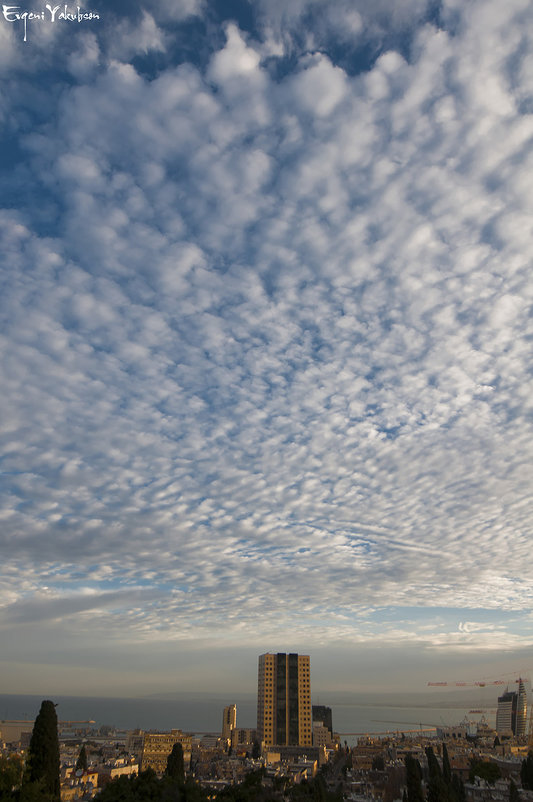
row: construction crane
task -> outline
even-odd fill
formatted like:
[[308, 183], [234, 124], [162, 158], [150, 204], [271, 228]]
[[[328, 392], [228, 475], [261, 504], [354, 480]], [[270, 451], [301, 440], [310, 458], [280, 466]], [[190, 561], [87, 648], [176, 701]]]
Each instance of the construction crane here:
[[[428, 682], [427, 685], [433, 687], [480, 687], [509, 685], [511, 681], [507, 681], [500, 679], [495, 680], [485, 680], [469, 682], [458, 681], [452, 682], [444, 681], [432, 682]], [[527, 741], [529, 749], [533, 751], [533, 700], [529, 710], [529, 717], [527, 729]], [[524, 681], [524, 676], [510, 680], [516, 683], [520, 683]], [[516, 673], [512, 675], [516, 678]]]
[[482, 680], [480, 681], [475, 681], [469, 682], [463, 681], [447, 682], [449, 681], [429, 682], [427, 684], [428, 686], [437, 687], [483, 687], [495, 685], [504, 685], [509, 684], [502, 680], [487, 681]]
[[377, 735], [393, 735], [396, 733], [413, 733], [417, 734], [424, 733], [436, 733], [436, 727], [427, 727], [423, 727], [416, 729], [401, 729], [371, 732], [342, 732], [337, 734], [340, 736], [366, 736], [371, 737]]
[[[485, 678], [477, 681], [473, 680], [467, 681], [448, 681], [428, 682], [427, 685], [434, 687], [475, 687], [498, 686], [502, 686], [510, 684], [512, 682], [518, 683], [524, 679], [524, 676], [528, 676], [528, 671], [523, 672], [511, 672], [508, 674], [504, 674], [495, 679]], [[502, 679], [501, 677], [512, 677], [512, 679]]]

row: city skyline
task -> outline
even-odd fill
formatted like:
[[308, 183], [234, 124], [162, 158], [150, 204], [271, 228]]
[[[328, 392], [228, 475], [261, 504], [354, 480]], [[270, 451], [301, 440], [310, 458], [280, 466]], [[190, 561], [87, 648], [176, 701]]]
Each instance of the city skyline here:
[[151, 0], [109, 1], [86, 20], [0, 20], [3, 107], [0, 299], [0, 617], [2, 690], [6, 693], [121, 695], [254, 692], [257, 654], [291, 652], [312, 655], [314, 702], [333, 692], [426, 692], [428, 682], [528, 676], [532, 673], [532, 413], [533, 21], [527, 0], [378, 0]]

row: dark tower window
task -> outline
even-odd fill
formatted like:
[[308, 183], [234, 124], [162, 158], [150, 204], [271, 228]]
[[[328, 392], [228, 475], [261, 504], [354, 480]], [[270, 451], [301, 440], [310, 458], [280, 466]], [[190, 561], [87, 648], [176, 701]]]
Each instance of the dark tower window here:
[[281, 744], [286, 744], [286, 729], [287, 707], [287, 687], [286, 654], [282, 653], [277, 653], [276, 697], [276, 743]]
[[291, 745], [298, 745], [299, 741], [299, 704], [298, 665], [298, 654], [289, 654], [288, 689], [289, 723], [289, 736], [288, 743]]

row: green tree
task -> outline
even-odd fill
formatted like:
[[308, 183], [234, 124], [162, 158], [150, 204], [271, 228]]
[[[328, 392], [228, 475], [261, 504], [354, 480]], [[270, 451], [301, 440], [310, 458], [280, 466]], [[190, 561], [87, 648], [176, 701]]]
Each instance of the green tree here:
[[527, 758], [522, 761], [520, 778], [522, 787], [527, 790], [533, 790], [533, 753], [529, 751]]
[[119, 777], [109, 782], [95, 798], [99, 802], [175, 802], [182, 799], [186, 802], [203, 802], [207, 799], [206, 795], [193, 797], [181, 792], [181, 788], [167, 776], [158, 779], [154, 769], [147, 769], [137, 776], [127, 777]]
[[202, 788], [200, 784], [193, 779], [188, 777], [180, 791], [180, 802], [207, 802], [211, 798], [206, 790]]
[[443, 778], [445, 782], [448, 786], [451, 785], [452, 779], [451, 767], [450, 764], [447, 747], [444, 742], [442, 745], [442, 768]]
[[165, 773], [165, 775], [180, 783], [184, 783], [185, 775], [184, 762], [182, 745], [179, 742], [174, 744], [172, 750], [167, 759], [167, 763]]
[[260, 756], [261, 752], [259, 742], [256, 740], [254, 740], [252, 750], [252, 758], [257, 760]]
[[[59, 800], [60, 796], [60, 769], [59, 746], [57, 723], [57, 716], [54, 703], [49, 700], [44, 700], [41, 705], [40, 711], [35, 721], [30, 742], [28, 754], [28, 768], [27, 777], [24, 784], [31, 784], [40, 783], [44, 794], [50, 795], [51, 798]], [[26, 792], [30, 793], [29, 787]]]
[[23, 783], [19, 792], [14, 798], [19, 802], [56, 802], [58, 798], [45, 790], [43, 778], [42, 780], [31, 782], [24, 779]]
[[405, 758], [406, 777], [407, 797], [407, 802], [424, 802], [421, 780], [422, 776], [421, 768], [419, 762], [409, 753]]
[[472, 761], [469, 776], [469, 781], [474, 782], [476, 777], [486, 780], [489, 784], [493, 785], [495, 781], [501, 777], [500, 769], [496, 763], [489, 761]]
[[0, 756], [0, 799], [7, 799], [13, 792], [19, 788], [22, 781], [23, 773], [23, 758], [17, 754], [6, 756]]
[[77, 770], [87, 771], [88, 766], [88, 762], [86, 749], [85, 745], [82, 745], [76, 764], [75, 768], [76, 772]]
[[452, 776], [452, 781], [451, 785], [453, 794], [453, 799], [457, 802], [466, 802], [466, 794], [464, 784], [461, 778], [455, 773]]
[[428, 770], [429, 776], [428, 781], [427, 802], [450, 802], [450, 798], [449, 789], [443, 778], [443, 774], [437, 759], [431, 746], [425, 749], [428, 762]]

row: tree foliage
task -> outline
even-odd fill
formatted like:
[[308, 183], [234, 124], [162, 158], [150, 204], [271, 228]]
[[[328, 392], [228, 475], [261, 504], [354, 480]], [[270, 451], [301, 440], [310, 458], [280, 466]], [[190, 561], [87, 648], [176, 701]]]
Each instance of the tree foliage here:
[[19, 754], [5, 756], [0, 756], [0, 799], [6, 799], [15, 791], [20, 787], [23, 775], [23, 759]]
[[452, 780], [451, 784], [453, 792], [453, 799], [457, 802], [466, 802], [466, 793], [463, 781], [459, 776], [459, 775], [454, 773], [452, 776]]
[[425, 749], [428, 762], [428, 770], [429, 774], [427, 796], [427, 802], [451, 802], [449, 785], [445, 782], [441, 768], [431, 746]]
[[520, 777], [521, 781], [522, 788], [529, 790], [533, 790], [533, 753], [529, 751], [527, 758], [522, 761]]
[[137, 802], [208, 802], [208, 793], [191, 779], [181, 782], [166, 774], [160, 780], [152, 769], [148, 769], [135, 776], [121, 776], [108, 783], [95, 797], [95, 802]]
[[422, 772], [419, 762], [409, 753], [405, 758], [407, 798], [407, 802], [424, 802], [424, 798], [422, 788]]
[[76, 772], [77, 770], [87, 771], [88, 766], [88, 762], [86, 749], [85, 745], [82, 745], [76, 764], [75, 768]]
[[448, 753], [447, 747], [444, 742], [442, 745], [442, 770], [443, 778], [445, 782], [448, 786], [452, 784], [452, 775], [450, 763]]
[[470, 782], [474, 782], [476, 777], [483, 779], [490, 784], [493, 785], [497, 779], [501, 777], [500, 769], [496, 763], [489, 761], [472, 761], [469, 776]]
[[520, 795], [517, 786], [511, 778], [509, 788], [509, 802], [520, 802]]
[[341, 788], [334, 792], [328, 791], [323, 777], [320, 773], [314, 778], [291, 786], [284, 796], [292, 802], [342, 802], [342, 790]]
[[183, 783], [185, 776], [183, 749], [180, 742], [174, 744], [172, 750], [167, 759], [167, 763], [165, 772], [166, 776], [170, 777], [178, 782]]
[[[51, 798], [59, 800], [60, 794], [60, 766], [59, 745], [57, 725], [57, 716], [54, 703], [49, 700], [44, 700], [41, 705], [40, 711], [35, 721], [30, 742], [28, 754], [28, 770], [24, 785], [39, 784], [44, 794], [50, 795]], [[25, 792], [30, 793], [29, 786]]]
[[220, 791], [217, 796], [217, 799], [226, 802], [255, 802], [256, 799], [259, 802], [264, 802], [268, 799], [269, 793], [268, 789], [263, 788], [262, 781], [265, 773], [263, 769], [248, 773], [242, 783], [231, 786], [228, 786]]
[[[95, 802], [207, 802], [211, 797], [208, 792], [190, 778], [181, 783], [166, 773], [160, 780], [152, 769], [148, 769], [137, 776], [117, 778], [108, 783], [95, 798]], [[288, 802], [342, 802], [342, 794], [328, 791], [324, 779], [321, 774], [312, 779], [287, 787], [285, 778], [270, 786], [263, 785], [266, 770], [260, 769], [247, 774], [242, 783], [225, 787], [216, 796], [217, 802], [279, 802], [282, 796]]]

